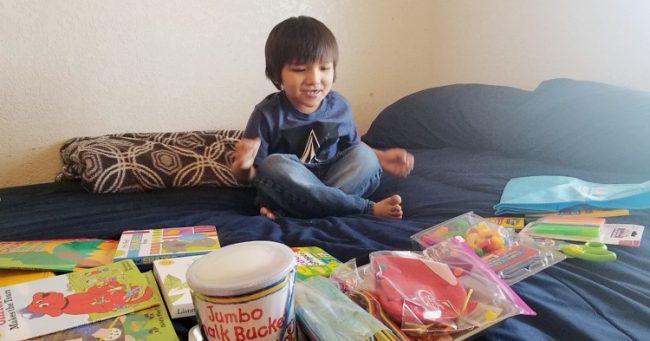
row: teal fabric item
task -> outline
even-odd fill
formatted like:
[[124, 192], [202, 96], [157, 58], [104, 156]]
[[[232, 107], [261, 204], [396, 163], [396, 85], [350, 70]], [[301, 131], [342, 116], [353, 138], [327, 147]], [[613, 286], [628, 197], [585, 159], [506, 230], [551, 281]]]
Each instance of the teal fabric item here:
[[606, 184], [594, 183], [571, 177], [557, 176], [531, 176], [511, 179], [505, 187], [499, 204], [494, 206], [496, 215], [511, 214], [520, 214], [561, 210], [578, 205], [586, 205], [598, 208], [615, 209], [613, 208], [643, 209], [650, 208], [650, 181], [637, 184]]

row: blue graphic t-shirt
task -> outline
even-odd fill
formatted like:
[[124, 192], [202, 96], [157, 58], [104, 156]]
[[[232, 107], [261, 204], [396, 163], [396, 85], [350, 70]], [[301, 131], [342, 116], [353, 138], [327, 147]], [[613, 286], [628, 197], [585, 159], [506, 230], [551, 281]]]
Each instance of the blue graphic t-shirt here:
[[310, 114], [301, 113], [292, 106], [285, 93], [281, 91], [269, 95], [256, 106], [248, 121], [243, 137], [248, 138], [260, 137], [261, 144], [254, 163], [256, 167], [269, 155], [274, 153], [293, 154], [306, 163], [317, 163], [326, 161], [352, 145], [360, 143], [360, 139], [357, 133], [350, 107], [346, 99], [337, 92], [331, 91], [323, 100], [318, 110]]

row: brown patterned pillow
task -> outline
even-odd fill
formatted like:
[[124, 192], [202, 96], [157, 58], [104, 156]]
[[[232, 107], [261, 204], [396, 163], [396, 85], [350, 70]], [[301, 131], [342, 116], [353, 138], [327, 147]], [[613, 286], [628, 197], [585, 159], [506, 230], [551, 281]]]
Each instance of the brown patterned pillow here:
[[63, 162], [62, 172], [57, 176], [57, 181], [79, 180], [88, 191], [96, 193], [131, 192], [176, 187], [207, 186], [241, 187], [230, 171], [235, 143], [241, 138], [241, 130], [215, 130], [167, 133], [133, 133], [115, 134], [96, 137], [79, 137], [68, 140], [61, 147], [61, 155]]

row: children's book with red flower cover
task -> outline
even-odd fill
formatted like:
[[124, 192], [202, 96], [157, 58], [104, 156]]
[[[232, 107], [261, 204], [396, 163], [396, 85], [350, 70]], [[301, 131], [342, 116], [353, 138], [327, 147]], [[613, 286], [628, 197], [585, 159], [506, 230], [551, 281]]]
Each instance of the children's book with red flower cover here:
[[161, 295], [157, 288], [157, 284], [153, 275], [150, 271], [143, 273], [154, 293], [153, 298], [159, 305], [154, 307], [119, 316], [101, 321], [58, 332], [40, 337], [29, 339], [29, 341], [76, 340], [104, 340], [163, 341], [177, 341], [178, 337], [174, 329], [171, 321], [162, 302]]
[[123, 315], [160, 304], [153, 297], [154, 293], [146, 278], [131, 260], [120, 262], [39, 280], [4, 287], [0, 287], [0, 340], [23, 340]]
[[116, 261], [127, 259], [132, 259], [136, 264], [141, 265], [145, 264], [150, 265], [154, 260], [205, 254], [221, 247], [220, 246], [216, 227], [211, 225], [204, 226], [194, 226], [180, 227], [160, 228], [140, 230], [128, 230], [123, 232], [120, 238], [117, 250], [113, 260]]
[[61, 272], [66, 272], [84, 268], [90, 268], [111, 263], [117, 247], [117, 240], [88, 239], [78, 239], [37, 240], [27, 241], [0, 241], [0, 269], [30, 269], [49, 270]]

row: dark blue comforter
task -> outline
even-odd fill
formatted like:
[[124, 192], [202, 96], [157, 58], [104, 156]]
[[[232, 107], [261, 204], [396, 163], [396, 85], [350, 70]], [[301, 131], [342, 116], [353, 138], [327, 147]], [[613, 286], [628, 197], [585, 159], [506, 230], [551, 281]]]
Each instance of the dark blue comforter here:
[[[76, 183], [57, 183], [11, 188], [0, 190], [0, 240], [82, 237], [118, 239], [122, 230], [129, 229], [210, 224], [216, 225], [223, 245], [258, 239], [279, 241], [291, 246], [319, 245], [341, 260], [355, 259], [364, 264], [370, 251], [390, 249], [416, 249], [408, 237], [422, 229], [468, 211], [487, 216], [492, 215], [492, 205], [499, 200], [501, 190], [510, 177], [532, 174], [566, 174], [597, 182], [618, 180], [616, 173], [596, 173], [548, 165], [541, 162], [509, 158], [485, 153], [477, 154], [453, 148], [432, 150], [412, 150], [417, 160], [413, 174], [407, 180], [385, 176], [375, 196], [380, 198], [393, 193], [399, 193], [404, 199], [405, 219], [401, 221], [385, 220], [363, 215], [306, 220], [287, 218], [271, 221], [257, 215], [252, 203], [252, 190], [213, 188], [175, 189], [144, 193], [118, 194], [89, 194]], [[562, 262], [515, 285], [515, 290], [539, 314], [535, 317], [513, 317], [488, 330], [480, 337], [488, 339], [599, 339], [608, 340], [643, 339], [650, 329], [650, 267], [646, 264], [650, 256], [650, 237], [646, 232], [641, 248], [612, 247], [620, 259], [612, 263], [592, 263], [573, 259]], [[634, 215], [616, 220], [650, 225], [649, 212], [639, 212]], [[195, 321], [188, 318], [174, 321], [180, 336], [184, 336]]]
[[[360, 264], [366, 263], [370, 252], [378, 250], [416, 250], [409, 237], [420, 230], [469, 211], [490, 217], [507, 181], [513, 177], [533, 175], [566, 175], [593, 182], [612, 183], [636, 183], [648, 180], [647, 156], [633, 167], [628, 163], [622, 169], [584, 155], [592, 150], [580, 145], [582, 139], [571, 142], [572, 152], [581, 152], [580, 158], [555, 160], [557, 153], [527, 154], [521, 150], [507, 150], [507, 140], [521, 148], [516, 142], [526, 143], [525, 138], [513, 139], [524, 129], [547, 129], [538, 121], [530, 120], [534, 126], [515, 126], [512, 135], [506, 136], [507, 129], [501, 129], [507, 117], [522, 117], [521, 113], [535, 110], [521, 108], [547, 94], [500, 87], [469, 85], [425, 91], [398, 102], [377, 118], [364, 140], [373, 146], [405, 146], [416, 156], [415, 170], [407, 179], [399, 179], [384, 174], [380, 188], [372, 195], [377, 200], [396, 193], [403, 197], [404, 220], [386, 220], [364, 215], [310, 219], [283, 218], [274, 221], [258, 216], [253, 203], [254, 191], [249, 189], [205, 188], [181, 188], [142, 193], [116, 194], [89, 194], [77, 183], [57, 183], [0, 189], [0, 240], [90, 237], [118, 239], [122, 230], [210, 224], [217, 225], [222, 245], [258, 239], [279, 241], [291, 246], [320, 246], [344, 262], [355, 257]], [[646, 231], [640, 248], [611, 246], [618, 255], [616, 263], [596, 263], [569, 259], [515, 284], [514, 289], [539, 315], [534, 317], [515, 316], [487, 330], [478, 338], [493, 340], [643, 340], [650, 335], [650, 233]], [[609, 218], [608, 222], [627, 222], [650, 226], [650, 211], [646, 210], [621, 218]], [[187, 318], [173, 321], [180, 337], [184, 339], [195, 320]], [[649, 145], [647, 137], [632, 132], [627, 141]], [[615, 161], [621, 154], [611, 154], [610, 160]], [[642, 119], [650, 121], [649, 110]], [[499, 134], [489, 128], [497, 125]], [[476, 120], [470, 120], [471, 114], [478, 115]], [[565, 133], [554, 140], [569, 136]]]

